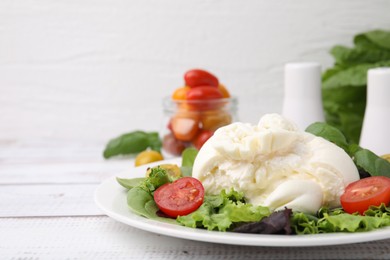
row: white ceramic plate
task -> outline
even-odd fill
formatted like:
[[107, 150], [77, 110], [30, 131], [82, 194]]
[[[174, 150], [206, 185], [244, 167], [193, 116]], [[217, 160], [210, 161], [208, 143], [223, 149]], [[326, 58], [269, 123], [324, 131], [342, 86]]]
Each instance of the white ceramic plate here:
[[[199, 241], [227, 244], [255, 246], [268, 246], [287, 247], [310, 246], [320, 246], [346, 244], [352, 243], [365, 242], [390, 238], [390, 228], [385, 228], [369, 232], [353, 233], [341, 233], [292, 236], [282, 235], [267, 235], [247, 234], [228, 232], [209, 231], [200, 229], [194, 229], [172, 224], [165, 223], [145, 218], [137, 215], [128, 208], [127, 203], [127, 193], [125, 189], [118, 184], [115, 177], [130, 178], [143, 177], [145, 173], [146, 168], [152, 166], [146, 165], [128, 170], [104, 181], [95, 191], [95, 201], [98, 206], [105, 214], [118, 221], [143, 230], [168, 236]], [[180, 165], [180, 159], [172, 159], [174, 160], [161, 161], [152, 165], [166, 163], [175, 163]]]

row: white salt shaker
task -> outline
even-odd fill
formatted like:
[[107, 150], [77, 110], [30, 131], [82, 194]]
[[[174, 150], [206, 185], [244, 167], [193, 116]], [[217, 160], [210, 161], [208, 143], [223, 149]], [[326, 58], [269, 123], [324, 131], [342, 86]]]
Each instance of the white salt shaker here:
[[323, 110], [321, 88], [321, 67], [318, 63], [310, 62], [301, 62], [299, 63], [286, 63], [284, 70], [284, 97], [282, 115], [288, 119], [296, 123], [301, 130], [305, 130], [307, 126], [315, 122], [325, 122]]
[[359, 145], [370, 150], [379, 155], [390, 154], [390, 68], [387, 67], [371, 69], [368, 71], [367, 82], [367, 100], [360, 141]]

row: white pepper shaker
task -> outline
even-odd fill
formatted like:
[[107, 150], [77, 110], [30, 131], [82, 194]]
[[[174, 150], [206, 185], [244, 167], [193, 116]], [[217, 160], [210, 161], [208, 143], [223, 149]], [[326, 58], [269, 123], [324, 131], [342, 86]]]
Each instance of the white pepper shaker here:
[[359, 145], [370, 150], [379, 155], [390, 154], [390, 67], [383, 67], [368, 70], [367, 81], [367, 99], [365, 112]]
[[321, 88], [321, 67], [318, 63], [312, 62], [301, 62], [299, 63], [286, 63], [284, 70], [284, 97], [282, 115], [288, 119], [296, 123], [301, 130], [305, 130], [307, 126], [315, 122], [325, 122], [323, 110]]

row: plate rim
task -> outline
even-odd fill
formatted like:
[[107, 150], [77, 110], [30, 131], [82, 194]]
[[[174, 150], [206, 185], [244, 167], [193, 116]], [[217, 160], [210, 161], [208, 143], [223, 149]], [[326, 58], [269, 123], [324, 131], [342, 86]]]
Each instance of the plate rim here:
[[[386, 227], [372, 231], [351, 233], [335, 233], [304, 235], [283, 235], [249, 234], [229, 232], [211, 231], [200, 229], [196, 229], [149, 219], [140, 216], [127, 207], [129, 216], [124, 215], [116, 210], [112, 204], [116, 196], [126, 196], [126, 190], [117, 183], [116, 177], [123, 177], [129, 174], [130, 171], [138, 171], [131, 174], [135, 177], [142, 177], [137, 175], [148, 168], [159, 164], [168, 163], [180, 163], [180, 158], [173, 159], [165, 160], [137, 167], [133, 167], [108, 178], [99, 184], [94, 193], [94, 199], [95, 203], [104, 214], [117, 221], [135, 228], [162, 235], [184, 239], [205, 242], [224, 244], [250, 246], [289, 247], [300, 247], [323, 246], [349, 244], [387, 239], [390, 239], [390, 227]], [[107, 198], [106, 189], [113, 189], [109, 193]], [[124, 204], [124, 207], [128, 205]]]

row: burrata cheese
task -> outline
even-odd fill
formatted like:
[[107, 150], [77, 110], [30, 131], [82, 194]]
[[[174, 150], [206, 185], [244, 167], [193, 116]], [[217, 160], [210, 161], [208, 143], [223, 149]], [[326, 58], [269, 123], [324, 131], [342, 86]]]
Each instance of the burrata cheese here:
[[267, 206], [272, 210], [277, 210], [286, 207], [308, 213], [314, 213], [322, 206], [336, 207], [340, 205], [340, 197], [346, 185], [359, 179], [358, 170], [347, 153], [336, 145], [320, 137], [301, 131], [291, 122], [277, 114], [267, 114], [261, 118], [258, 124], [254, 125], [238, 122], [219, 128], [200, 150], [195, 160], [192, 175], [203, 183], [206, 193], [211, 194], [218, 194], [223, 189], [228, 190], [233, 189], [243, 193], [248, 202], [257, 205]]

